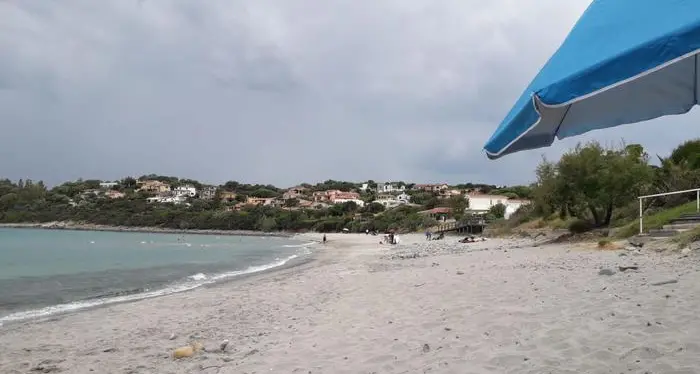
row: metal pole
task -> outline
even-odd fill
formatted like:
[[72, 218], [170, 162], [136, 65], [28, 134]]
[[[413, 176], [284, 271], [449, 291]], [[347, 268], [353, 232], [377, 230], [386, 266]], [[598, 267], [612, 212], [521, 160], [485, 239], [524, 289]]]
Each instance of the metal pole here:
[[641, 235], [643, 232], [643, 206], [642, 202], [643, 200], [640, 196], [639, 201], [639, 234]]
[[700, 190], [696, 191], [696, 206], [697, 212], [700, 212]]

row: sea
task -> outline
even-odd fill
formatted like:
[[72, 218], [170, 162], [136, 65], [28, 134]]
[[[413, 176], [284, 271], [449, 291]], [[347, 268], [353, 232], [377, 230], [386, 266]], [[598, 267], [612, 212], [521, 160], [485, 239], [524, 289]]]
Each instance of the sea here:
[[0, 325], [20, 321], [115, 303], [132, 301], [186, 291], [249, 274], [268, 270], [308, 258], [313, 243], [306, 243], [289, 238], [244, 236], [83, 231], [31, 229], [0, 229]]

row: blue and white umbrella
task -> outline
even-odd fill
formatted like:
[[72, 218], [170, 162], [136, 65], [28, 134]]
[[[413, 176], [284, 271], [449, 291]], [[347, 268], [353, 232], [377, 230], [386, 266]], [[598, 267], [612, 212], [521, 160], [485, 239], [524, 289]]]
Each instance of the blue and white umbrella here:
[[550, 146], [554, 140], [578, 135], [594, 130], [643, 121], [667, 115], [685, 113], [698, 103], [699, 91], [698, 79], [700, 44], [700, 0], [594, 0], [576, 24], [560, 47], [530, 84], [484, 147], [489, 158], [494, 159], [514, 152]]

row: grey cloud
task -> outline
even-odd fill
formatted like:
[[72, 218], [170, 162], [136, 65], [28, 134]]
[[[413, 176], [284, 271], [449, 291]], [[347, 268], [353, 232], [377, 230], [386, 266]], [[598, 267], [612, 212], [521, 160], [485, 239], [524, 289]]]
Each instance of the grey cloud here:
[[583, 138], [558, 142], [551, 149], [521, 153], [495, 161], [487, 161], [480, 148], [538, 69], [556, 48], [589, 1], [521, 0], [468, 1], [390, 0], [370, 3], [345, 0], [311, 1], [249, 0], [176, 1], [66, 0], [59, 3], [36, 0], [0, 1], [0, 177], [45, 179], [52, 183], [79, 177], [113, 178], [154, 172], [220, 182], [230, 179], [284, 185], [328, 179], [398, 179], [420, 181], [523, 183], [533, 180], [533, 170], [543, 153], [554, 158], [577, 141], [588, 139], [636, 141], [659, 153], [666, 153], [684, 137], [695, 114], [593, 133]]

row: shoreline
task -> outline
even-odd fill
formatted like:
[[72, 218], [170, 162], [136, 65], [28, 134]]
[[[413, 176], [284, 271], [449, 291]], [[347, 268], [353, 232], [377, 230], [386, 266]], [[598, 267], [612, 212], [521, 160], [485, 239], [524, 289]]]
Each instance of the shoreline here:
[[[154, 299], [195, 292], [201, 289], [215, 288], [257, 277], [261, 277], [295, 269], [302, 269], [317, 261], [316, 252], [312, 249], [320, 243], [309, 238], [305, 239], [313, 242], [308, 244], [309, 253], [300, 255], [296, 254], [286, 259], [284, 263], [261, 270], [245, 272], [251, 268], [230, 271], [241, 273], [202, 283], [182, 290], [178, 290], [167, 293], [159, 294], [176, 284], [177, 280], [172, 281], [170, 285], [151, 291], [126, 295], [122, 300], [116, 300], [119, 296], [102, 299], [91, 299], [77, 300], [69, 303], [49, 305], [25, 310], [18, 310], [6, 315], [0, 315], [0, 333], [5, 329], [29, 323], [35, 323], [48, 322], [69, 316], [124, 304], [131, 304]], [[64, 307], [75, 306], [74, 308], [69, 308], [51, 313], [38, 315], [28, 315], [32, 313], [37, 313], [52, 308]], [[2, 321], [6, 317], [24, 314], [28, 316], [12, 320]], [[90, 302], [92, 300], [95, 305], [85, 305], [77, 306], [83, 303]], [[268, 266], [276, 263], [272, 262], [261, 266]], [[296, 239], [292, 235], [289, 239]], [[147, 295], [151, 292], [156, 294]], [[303, 240], [299, 238], [295, 240]]]
[[290, 238], [300, 234], [289, 232], [269, 232], [242, 230], [192, 229], [177, 229], [157, 227], [143, 227], [115, 226], [91, 224], [81, 224], [66, 222], [51, 222], [47, 223], [0, 223], [0, 228], [13, 229], [30, 229], [53, 230], [84, 231], [107, 232], [143, 233], [166, 234], [208, 235], [233, 236], [279, 237]]

